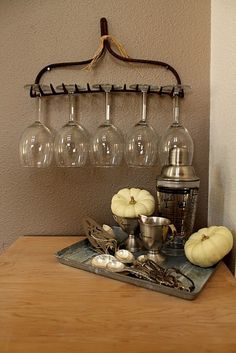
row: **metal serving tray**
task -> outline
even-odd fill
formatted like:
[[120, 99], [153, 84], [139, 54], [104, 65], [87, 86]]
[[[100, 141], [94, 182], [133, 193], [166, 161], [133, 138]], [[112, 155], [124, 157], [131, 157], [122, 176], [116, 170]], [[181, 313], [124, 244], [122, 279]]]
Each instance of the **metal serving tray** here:
[[[151, 290], [182, 298], [184, 299], [191, 300], [195, 299], [202, 289], [212, 274], [215, 270], [216, 266], [208, 268], [202, 268], [193, 265], [183, 256], [168, 257], [164, 264], [161, 265], [164, 267], [176, 267], [184, 274], [191, 278], [195, 285], [195, 289], [191, 292], [184, 291], [179, 289], [173, 288], [158, 284], [153, 283], [146, 280], [131, 277], [125, 274], [111, 272], [104, 269], [96, 268], [91, 265], [92, 258], [98, 254], [92, 247], [87, 239], [75, 243], [59, 251], [55, 254], [60, 263], [100, 275], [113, 279], [125, 282]], [[122, 238], [122, 232], [118, 227], [114, 227], [117, 238]]]

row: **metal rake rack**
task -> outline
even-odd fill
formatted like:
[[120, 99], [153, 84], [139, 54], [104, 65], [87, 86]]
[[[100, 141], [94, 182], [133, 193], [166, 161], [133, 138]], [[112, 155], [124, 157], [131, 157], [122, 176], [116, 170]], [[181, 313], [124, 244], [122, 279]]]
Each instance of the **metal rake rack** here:
[[[99, 61], [107, 52], [118, 60], [129, 63], [144, 64], [158, 66], [170, 71], [175, 78], [176, 82], [175, 85], [155, 87], [149, 86], [147, 93], [154, 93], [160, 95], [167, 95], [171, 96], [176, 95], [180, 97], [184, 97], [184, 90], [181, 86], [181, 80], [177, 71], [169, 64], [158, 60], [139, 59], [128, 57], [124, 57], [120, 55], [111, 48], [110, 39], [108, 38], [103, 41], [103, 47], [98, 57]], [[34, 98], [39, 95], [44, 96], [66, 95], [69, 93], [64, 83], [62, 83], [63, 90], [58, 90], [51, 84], [45, 88], [40, 82], [43, 76], [50, 71], [56, 69], [62, 69], [66, 67], [81, 66], [85, 66], [91, 63], [93, 59], [75, 62], [65, 62], [49, 64], [40, 70], [35, 79], [34, 84], [27, 85], [30, 90], [30, 97]], [[105, 92], [101, 85], [96, 85], [98, 86], [95, 90], [88, 82], [86, 87], [81, 89], [78, 84], [74, 84], [74, 92], [72, 93], [79, 94], [96, 93]], [[117, 89], [113, 84], [111, 91], [114, 92], [126, 92], [130, 93], [135, 92], [140, 92], [138, 84], [127, 87], [126, 83]], [[101, 37], [108, 35], [108, 26], [106, 18], [101, 18], [100, 21]], [[178, 89], [176, 92], [176, 86]]]
[[[95, 88], [88, 83], [87, 82], [86, 87], [82, 87], [77, 84], [71, 84], [69, 85], [62, 83], [60, 89], [54, 87], [53, 84], [47, 85], [34, 84], [30, 85], [26, 85], [30, 90], [30, 95], [33, 99], [38, 96], [50, 96], [67, 95], [70, 93], [77, 94], [98, 93], [105, 92], [102, 84], [97, 84]], [[183, 88], [176, 92], [176, 85], [160, 86], [160, 87], [149, 85], [144, 85], [149, 87], [147, 87], [147, 93], [150, 94], [167, 95], [172, 97], [174, 94], [183, 97]], [[139, 84], [135, 84], [127, 86], [126, 84], [121, 85], [117, 85], [113, 84], [110, 92], [127, 92], [125, 93], [141, 92]], [[68, 86], [73, 86], [73, 91], [67, 89]]]

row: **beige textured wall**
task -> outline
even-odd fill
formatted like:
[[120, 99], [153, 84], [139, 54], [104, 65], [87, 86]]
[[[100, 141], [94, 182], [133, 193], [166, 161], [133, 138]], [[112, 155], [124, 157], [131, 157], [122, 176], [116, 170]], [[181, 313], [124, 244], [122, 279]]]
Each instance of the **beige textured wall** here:
[[212, 35], [211, 54], [211, 110], [210, 119], [211, 123], [210, 136], [210, 141], [209, 204], [209, 224], [212, 225], [216, 224], [225, 226], [232, 230], [234, 237], [234, 248], [227, 258], [227, 262], [231, 270], [236, 274], [236, 219], [235, 215], [236, 199], [236, 166], [235, 162], [236, 140], [235, 141], [236, 129], [235, 117], [236, 115], [236, 96], [235, 89], [229, 91], [229, 86], [232, 87], [236, 84], [236, 49], [235, 45], [236, 29], [236, 2], [233, 0], [224, 1], [218, 0], [212, 0], [212, 12], [211, 31]]
[[[207, 223], [208, 157], [209, 123], [209, 67], [210, 45], [210, 1], [194, 0], [59, 0], [0, 0], [0, 68], [1, 72], [0, 97], [0, 117], [1, 121], [0, 138], [0, 183], [1, 193], [0, 216], [0, 245], [6, 246], [19, 236], [25, 234], [78, 234], [82, 232], [81, 221], [85, 215], [89, 215], [101, 223], [114, 224], [110, 210], [110, 201], [113, 194], [120, 188], [129, 186], [145, 188], [155, 194], [155, 177], [161, 171], [159, 167], [139, 170], [122, 167], [112, 170], [94, 169], [90, 167], [83, 169], [60, 169], [53, 166], [47, 170], [24, 169], [20, 166], [18, 156], [18, 142], [21, 132], [35, 119], [35, 103], [23, 89], [24, 84], [33, 82], [38, 71], [48, 63], [63, 61], [83, 60], [92, 56], [97, 46], [100, 33], [99, 21], [104, 15], [108, 20], [110, 33], [117, 37], [124, 45], [130, 56], [163, 60], [169, 63], [177, 69], [184, 83], [192, 85], [192, 93], [188, 95], [182, 104], [182, 120], [191, 133], [195, 143], [194, 167], [201, 180], [201, 190], [197, 215], [196, 228]], [[64, 70], [48, 74], [43, 81], [57, 84], [62, 82], [93, 83], [100, 82], [169, 84], [173, 82], [172, 75], [161, 69], [151, 68], [140, 68], [141, 76], [133, 67], [122, 64], [107, 56], [91, 74], [75, 70]], [[123, 131], [129, 129], [140, 117], [140, 97], [120, 95], [113, 97], [114, 108], [113, 113], [114, 121]], [[78, 117], [91, 134], [102, 120], [104, 113], [104, 102], [100, 96], [80, 97]], [[156, 96], [149, 99], [149, 118], [160, 136], [171, 121], [171, 102], [169, 98], [160, 98]], [[52, 98], [48, 103], [47, 120], [48, 125], [56, 129], [66, 121], [68, 112], [65, 99]]]

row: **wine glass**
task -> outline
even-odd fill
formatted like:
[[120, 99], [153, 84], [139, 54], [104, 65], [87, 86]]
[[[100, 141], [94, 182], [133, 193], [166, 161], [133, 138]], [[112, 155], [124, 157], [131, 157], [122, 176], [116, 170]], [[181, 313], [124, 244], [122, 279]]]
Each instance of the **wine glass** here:
[[174, 86], [166, 86], [162, 88], [168, 90], [173, 89], [172, 100], [173, 98], [173, 120], [172, 124], [168, 127], [166, 131], [162, 136], [159, 146], [159, 153], [162, 166], [173, 164], [172, 163], [171, 159], [176, 158], [176, 156], [172, 156], [173, 154], [172, 152], [177, 150], [182, 152], [178, 157], [179, 158], [183, 158], [183, 161], [179, 161], [178, 163], [189, 165], [193, 164], [192, 163], [194, 148], [193, 141], [187, 129], [181, 124], [180, 119], [179, 96], [181, 91], [190, 89], [190, 86], [184, 85], [178, 85]]
[[[105, 120], [98, 128], [91, 140], [90, 150], [91, 156], [91, 160], [94, 166], [103, 167], [119, 166], [122, 163], [124, 143], [122, 134], [116, 126], [112, 124], [110, 114], [111, 110], [110, 93], [112, 85], [106, 84], [102, 84], [101, 87], [105, 92]], [[93, 87], [97, 88], [99, 85], [94, 85]]]
[[[147, 123], [147, 94], [149, 87], [148, 85], [138, 85], [138, 89], [142, 92], [142, 113], [141, 120], [132, 128], [131, 132], [127, 134], [125, 142], [125, 155], [126, 163], [131, 167], [140, 167], [153, 166], [156, 162], [158, 146], [158, 138], [154, 129], [151, 125]], [[130, 87], [133, 88], [133, 86]]]
[[[53, 156], [53, 136], [51, 132], [47, 126], [41, 122], [43, 114], [43, 103], [45, 100], [38, 89], [38, 85], [34, 85], [34, 89], [36, 93], [38, 93], [36, 100], [37, 100], [38, 114], [38, 119], [31, 125], [25, 129], [20, 139], [19, 146], [19, 151], [21, 164], [26, 167], [33, 167], [42, 168], [47, 167], [51, 164]], [[43, 89], [48, 89], [44, 85]]]
[[[88, 134], [84, 127], [75, 121], [76, 112], [75, 105], [75, 98], [76, 98], [74, 94], [75, 90], [75, 85], [64, 85], [68, 93], [69, 101], [69, 120], [58, 132], [55, 138], [54, 145], [54, 149], [56, 162], [57, 166], [62, 167], [82, 167], [86, 164], [88, 155], [89, 147], [89, 141]], [[62, 86], [58, 86], [57, 89], [65, 91]]]

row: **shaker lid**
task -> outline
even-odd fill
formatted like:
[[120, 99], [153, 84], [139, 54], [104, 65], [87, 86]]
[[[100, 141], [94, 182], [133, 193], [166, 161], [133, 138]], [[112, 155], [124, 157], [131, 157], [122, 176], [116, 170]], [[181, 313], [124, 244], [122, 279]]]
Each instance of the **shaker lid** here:
[[189, 165], [169, 165], [163, 167], [161, 173], [161, 178], [166, 179], [164, 180], [179, 181], [197, 181], [200, 179], [199, 178], [196, 174], [194, 169], [193, 166]]

